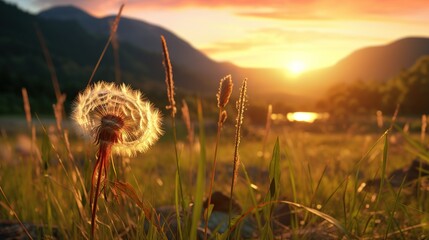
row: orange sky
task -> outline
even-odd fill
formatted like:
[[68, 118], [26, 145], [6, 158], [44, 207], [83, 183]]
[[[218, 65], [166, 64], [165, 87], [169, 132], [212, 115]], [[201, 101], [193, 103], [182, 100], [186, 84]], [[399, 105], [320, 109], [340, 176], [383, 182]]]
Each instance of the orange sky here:
[[217, 61], [228, 61], [243, 67], [278, 67], [293, 70], [306, 70], [329, 66], [356, 49], [367, 46], [385, 44], [405, 36], [429, 36], [429, 0], [345, 0], [341, 1], [327, 0], [268, 0], [264, 1], [238, 0], [213, 0], [207, 1], [185, 0], [130, 0], [126, 1], [110, 0], [8, 0], [26, 10], [34, 13], [51, 6], [73, 4], [97, 16], [104, 16], [116, 13], [121, 3], [126, 3], [123, 15], [144, 20], [164, 27], [172, 31]]

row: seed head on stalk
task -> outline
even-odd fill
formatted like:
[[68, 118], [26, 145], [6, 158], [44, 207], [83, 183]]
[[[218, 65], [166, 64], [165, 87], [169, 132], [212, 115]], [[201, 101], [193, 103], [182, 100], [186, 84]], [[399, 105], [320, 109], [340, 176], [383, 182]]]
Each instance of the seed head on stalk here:
[[97, 158], [92, 175], [91, 183], [90, 200], [92, 208], [91, 237], [94, 233], [94, 227], [97, 202], [100, 192], [101, 179], [107, 179], [107, 175], [109, 166], [109, 159], [112, 153], [127, 156], [132, 156], [139, 152], [144, 152], [158, 139], [162, 132], [160, 125], [161, 119], [160, 114], [157, 110], [153, 108], [150, 102], [143, 100], [142, 95], [140, 91], [132, 90], [124, 84], [118, 86], [112, 83], [100, 82], [88, 87], [78, 96], [72, 117], [84, 131], [92, 137], [96, 145], [98, 145]]

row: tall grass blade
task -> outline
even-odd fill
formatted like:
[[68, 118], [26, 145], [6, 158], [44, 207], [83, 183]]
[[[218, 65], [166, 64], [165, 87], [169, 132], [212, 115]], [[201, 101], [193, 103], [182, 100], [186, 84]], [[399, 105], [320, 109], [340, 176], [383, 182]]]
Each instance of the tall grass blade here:
[[54, 92], [58, 103], [60, 101], [61, 95], [60, 89], [57, 76], [53, 62], [51, 56], [47, 47], [46, 42], [40, 29], [37, 24], [34, 24], [37, 36], [43, 52], [51, 77], [53, 88], [54, 86]]
[[203, 205], [203, 201], [205, 186], [206, 161], [205, 134], [205, 127], [203, 115], [203, 111], [202, 104], [200, 99], [198, 99], [197, 102], [199, 129], [200, 147], [201, 145], [200, 154], [200, 159], [198, 164], [197, 179], [196, 185], [195, 200], [193, 208], [191, 229], [190, 232], [190, 239], [192, 240], [197, 239], [197, 230], [200, 220]]
[[5, 200], [9, 211], [12, 212], [14, 217], [15, 217], [19, 224], [21, 228], [22, 228], [29, 239], [33, 240], [33, 239], [27, 228], [25, 226], [21, 221], [20, 219], [14, 210], [8, 199], [5, 194], [2, 187], [0, 185], [0, 191], [2, 195]]
[[242, 221], [243, 220], [250, 214], [255, 211], [259, 209], [261, 209], [268, 205], [277, 204], [287, 204], [294, 207], [303, 209], [308, 212], [325, 220], [333, 225], [344, 234], [347, 239], [357, 239], [356, 237], [349, 233], [344, 225], [339, 221], [333, 217], [327, 214], [313, 208], [311, 208], [295, 202], [283, 200], [276, 200], [278, 201], [266, 202], [260, 204], [256, 207], [252, 207], [250, 208], [241, 215], [240, 216], [235, 222], [233, 226], [229, 229], [228, 234], [231, 234]]
[[272, 110], [272, 106], [273, 105], [269, 104], [267, 110], [266, 122], [264, 136], [263, 140], [262, 155], [262, 159], [264, 159], [266, 149], [266, 145], [268, 140], [269, 133], [271, 128], [271, 120]]
[[[254, 207], [257, 207], [258, 205], [256, 198], [254, 192], [253, 194], [252, 182], [250, 178], [243, 162], [241, 162], [242, 170], [246, 179], [247, 184], [246, 185], [248, 188], [249, 194], [251, 198], [252, 203]], [[261, 233], [263, 228], [261, 220], [261, 217], [258, 211], [255, 211], [254, 214], [255, 214], [255, 218], [257, 223], [259, 232]]]
[[[277, 138], [273, 151], [272, 156], [269, 167], [269, 178], [270, 184], [269, 189], [265, 197], [264, 202], [276, 202], [278, 199], [280, 188], [280, 152], [279, 139]], [[271, 227], [272, 221], [272, 217], [274, 208], [274, 204], [269, 204], [264, 207], [263, 210], [265, 217], [265, 226], [264, 224], [262, 235], [268, 237], [269, 239], [273, 239], [272, 225]]]

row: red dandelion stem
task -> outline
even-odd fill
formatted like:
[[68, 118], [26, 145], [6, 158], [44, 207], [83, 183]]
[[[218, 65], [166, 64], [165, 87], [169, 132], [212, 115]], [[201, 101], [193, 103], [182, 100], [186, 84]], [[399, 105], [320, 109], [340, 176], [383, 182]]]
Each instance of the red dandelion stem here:
[[[92, 206], [91, 229], [91, 238], [92, 240], [94, 236], [95, 226], [95, 222], [97, 207], [98, 198], [100, 194], [100, 189], [101, 181], [102, 177], [107, 178], [107, 171], [109, 162], [109, 158], [111, 154], [111, 150], [112, 144], [107, 142], [102, 142], [101, 144], [100, 142], [99, 150], [97, 154], [97, 161], [93, 171], [92, 177], [91, 190], [91, 201], [93, 197], [94, 203]], [[97, 171], [98, 169], [98, 176], [95, 190], [95, 194], [93, 193], [94, 179]], [[102, 174], [104, 169], [104, 177]]]

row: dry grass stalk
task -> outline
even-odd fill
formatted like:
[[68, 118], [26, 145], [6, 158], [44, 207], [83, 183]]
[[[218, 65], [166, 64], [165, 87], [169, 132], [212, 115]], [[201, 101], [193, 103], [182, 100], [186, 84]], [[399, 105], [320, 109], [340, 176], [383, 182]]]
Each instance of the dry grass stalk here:
[[247, 90], [247, 77], [243, 82], [241, 87], [240, 90], [239, 98], [236, 105], [238, 114], [236, 120], [235, 144], [234, 149], [234, 156], [233, 169], [232, 180], [230, 188], [230, 195], [229, 218], [229, 226], [231, 226], [231, 220], [232, 202], [233, 192], [236, 181], [238, 174], [238, 167], [240, 163], [239, 155], [238, 151], [241, 137], [241, 130], [244, 116], [245, 104], [247, 101], [246, 97], [247, 98], [246, 94]]
[[60, 132], [62, 129], [62, 123], [64, 108], [64, 103], [66, 99], [66, 95], [65, 94], [61, 94], [61, 96], [59, 100], [58, 100], [56, 104], [53, 104], [53, 108], [54, 114], [56, 121], [57, 128]]
[[396, 122], [398, 114], [399, 114], [399, 110], [400, 106], [398, 103], [395, 109], [395, 111], [392, 117], [391, 123], [389, 129], [390, 130], [391, 130]]
[[227, 104], [228, 103], [232, 92], [233, 86], [231, 75], [227, 75], [227, 76], [220, 80], [220, 84], [219, 89], [217, 94], [218, 106], [221, 109], [223, 109]]
[[408, 135], [410, 126], [409, 122], [406, 122], [403, 127], [403, 131], [406, 135], [407, 133]]
[[241, 130], [244, 116], [245, 104], [247, 102], [246, 98], [247, 98], [246, 94], [247, 90], [247, 79], [244, 79], [242, 86], [241, 86], [239, 99], [237, 102], [237, 111], [238, 115], [236, 119], [236, 126], [235, 141], [234, 154], [233, 175], [231, 187], [231, 199], [232, 197], [232, 192], [234, 185], [235, 185], [238, 172], [239, 160], [239, 155], [238, 151], [241, 137]]
[[227, 113], [224, 109], [222, 112], [221, 110], [221, 113], [218, 124], [220, 124], [222, 127], [225, 122], [227, 118]]
[[426, 131], [427, 125], [427, 116], [424, 114], [423, 113], [421, 120], [422, 124], [421, 125], [421, 143], [423, 144], [425, 140]]
[[171, 109], [171, 114], [174, 119], [177, 110], [175, 101], [174, 96], [175, 92], [174, 91], [174, 83], [173, 76], [172, 67], [169, 55], [167, 44], [165, 39], [164, 36], [161, 36], [161, 40], [163, 52], [164, 59], [163, 62], [164, 67], [166, 76], [165, 83], [166, 81], [167, 90], [169, 105], [165, 107], [168, 109]]
[[182, 103], [182, 109], [181, 107], [182, 117], [184, 122], [188, 133], [188, 135], [187, 137], [190, 145], [192, 146], [194, 139], [194, 132], [193, 125], [190, 119], [190, 114], [188, 106], [185, 100], [183, 98]]
[[58, 103], [59, 101], [60, 103], [61, 94], [57, 76], [53, 62], [42, 33], [38, 26], [39, 25], [35, 25], [36, 32], [42, 49], [45, 58], [51, 77], [52, 84], [54, 88], [55, 95]]
[[25, 114], [28, 127], [30, 128], [32, 124], [31, 110], [28, 95], [26, 88], [22, 88], [22, 94], [24, 105]]
[[7, 207], [8, 207], [10, 212], [12, 212], [12, 213], [17, 220], [19, 224], [24, 231], [28, 238], [32, 240], [33, 240], [32, 236], [31, 235], [25, 226], [21, 221], [20, 219], [14, 210], [12, 206], [8, 200], [1, 186], [0, 187], [0, 191], [6, 202]]
[[378, 110], [377, 109], [376, 115], [376, 119], [378, 128], [382, 128], [383, 126], [383, 115], [382, 111]]
[[114, 32], [115, 34], [116, 32], [118, 27], [124, 4], [122, 4], [116, 17], [111, 27], [111, 31], [107, 42], [96, 64], [90, 77], [88, 81], [87, 86], [91, 85], [89, 84], [91, 83], [96, 71], [97, 70], [106, 51], [109, 45], [112, 40]]
[[[115, 25], [115, 21], [114, 21], [109, 24], [111, 24], [111, 28], [112, 42], [111, 40], [113, 51], [114, 56], [115, 76], [115, 82], [118, 84], [122, 83], [121, 82], [121, 74], [119, 56], [119, 43], [117, 37], [117, 22]], [[119, 20], [116, 21], [119, 22]]]
[[215, 175], [216, 164], [217, 158], [217, 151], [220, 139], [222, 127], [227, 118], [227, 113], [224, 109], [229, 101], [232, 92], [233, 86], [231, 75], [227, 75], [227, 76], [220, 80], [219, 90], [216, 96], [217, 96], [219, 112], [218, 121], [217, 135], [216, 140], [214, 157], [209, 188], [208, 197], [207, 207], [205, 217], [204, 239], [207, 239], [208, 222], [209, 214], [209, 208], [210, 208], [213, 186]]
[[271, 120], [272, 110], [272, 106], [273, 105], [269, 104], [267, 110], [266, 122], [265, 131], [263, 142], [262, 156], [264, 159], [266, 149], [266, 145], [268, 138], [269, 133], [271, 126]]
[[185, 100], [183, 98], [182, 103], [181, 111], [182, 113], [182, 117], [186, 127], [188, 135], [187, 136], [189, 152], [190, 171], [189, 178], [189, 183], [192, 187], [193, 183], [193, 153], [192, 155], [193, 149], [194, 138], [195, 134], [194, 131], [194, 127], [192, 123], [190, 118], [190, 114], [188, 106]]
[[[33, 125], [31, 129], [32, 137], [32, 152], [34, 151], [36, 155], [36, 160], [42, 163], [42, 157], [39, 148], [38, 149], [37, 144], [36, 129], [34, 125]], [[38, 165], [36, 166], [39, 166], [36, 170], [38, 174], [40, 170], [40, 165]]]

